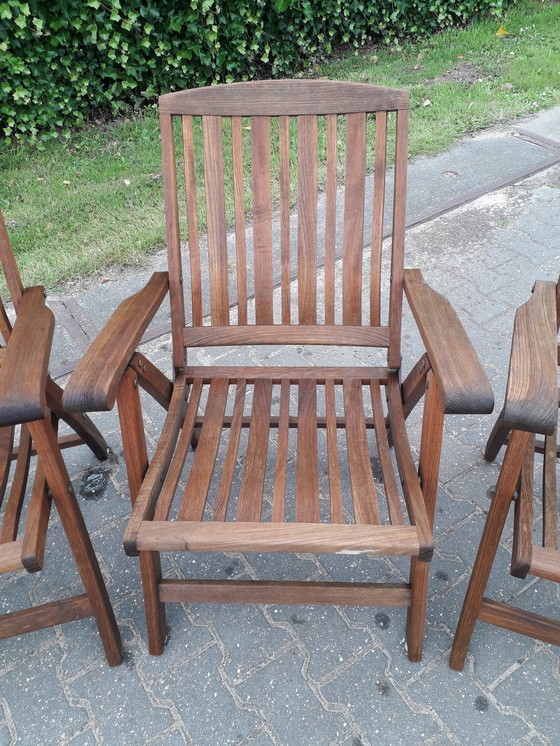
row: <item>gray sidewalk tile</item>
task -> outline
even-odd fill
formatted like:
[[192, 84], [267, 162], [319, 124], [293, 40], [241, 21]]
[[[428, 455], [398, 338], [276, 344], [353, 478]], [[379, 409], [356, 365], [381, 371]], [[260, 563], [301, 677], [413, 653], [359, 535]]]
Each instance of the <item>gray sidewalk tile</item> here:
[[[118, 669], [108, 668], [91, 618], [5, 641], [0, 645], [0, 745], [89, 744], [231, 746], [456, 746], [483, 745], [550, 746], [558, 742], [557, 702], [560, 695], [560, 650], [481, 622], [476, 625], [464, 673], [453, 672], [447, 665], [453, 636], [502, 456], [492, 465], [483, 461], [483, 448], [496, 416], [447, 417], [435, 523], [435, 549], [430, 578], [423, 662], [409, 663], [404, 644], [406, 609], [392, 608], [167, 604], [170, 635], [160, 658], [148, 654], [138, 560], [124, 556], [121, 542], [130, 509], [117, 416], [114, 411], [94, 415], [114, 454], [100, 465], [85, 447], [64, 453], [123, 634], [125, 661]], [[560, 270], [560, 168], [558, 164], [408, 230], [405, 267], [419, 267], [430, 284], [454, 303], [491, 379], [498, 412], [503, 400], [515, 308], [528, 299], [534, 279], [556, 280]], [[519, 123], [466, 139], [438, 157], [415, 160], [410, 167], [409, 214], [416, 216], [487, 181], [541, 161], [552, 152], [510, 135]], [[295, 578], [318, 580], [402, 581], [408, 574], [406, 558], [219, 554], [199, 553], [188, 555], [163, 554], [162, 561], [168, 577]], [[82, 283], [79, 297], [56, 295], [50, 301], [60, 321], [67, 300], [84, 324], [83, 334], [58, 328], [52, 367], [74, 360], [121, 299], [143, 285], [152, 270], [166, 264], [161, 252], [143, 272], [109, 273], [109, 283]], [[59, 521], [55, 514], [48, 539], [46, 570], [30, 578], [25, 572], [0, 577], [0, 612], [82, 590]], [[241, 352], [234, 349], [197, 349], [188, 362], [243, 364], [377, 364], [370, 352], [358, 349], [258, 347]], [[545, 614], [558, 615], [560, 592], [556, 585], [533, 579], [524, 582], [508, 575], [511, 523], [508, 519], [488, 588], [488, 595]], [[406, 304], [403, 320], [403, 354], [407, 372], [423, 349]], [[560, 140], [560, 111], [558, 107], [518, 126]], [[143, 346], [142, 351], [169, 374], [169, 336], [160, 337]], [[164, 418], [163, 409], [146, 399], [149, 452]], [[409, 419], [411, 442], [417, 453], [421, 422], [417, 411]], [[49, 557], [62, 561], [62, 571], [49, 571]], [[168, 323], [168, 306], [158, 314], [157, 324]], [[441, 177], [449, 169], [458, 172], [455, 180]]]
[[465, 746], [502, 746], [504, 742], [512, 743], [524, 736], [529, 730], [526, 721], [515, 712], [508, 711], [490, 692], [475, 683], [466, 672], [457, 673], [446, 666], [428, 672], [407, 688], [408, 694], [418, 706], [430, 707], [436, 703], [438, 715], [449, 730]]
[[504, 707], [510, 708], [512, 712], [516, 712], [530, 723], [537, 732], [553, 744], [558, 742], [559, 721], [557, 704], [560, 681], [558, 673], [559, 662], [557, 656], [548, 654], [546, 650], [539, 650], [529, 658], [507, 678], [492, 691], [494, 695]]
[[59, 676], [59, 667], [64, 654], [60, 646], [52, 646], [42, 652], [40, 658], [41, 663], [37, 666], [37, 656], [29, 657], [19, 665], [0, 677], [1, 695], [12, 716], [17, 743], [28, 744], [47, 744], [53, 742], [53, 735], [58, 744], [80, 731], [88, 722], [89, 714], [84, 703], [71, 695], [68, 688]]
[[298, 746], [304, 742], [312, 746], [321, 746], [334, 740], [345, 732], [347, 725], [345, 721], [345, 708], [329, 708], [319, 695], [315, 684], [313, 688], [304, 671], [304, 665], [308, 656], [305, 650], [291, 649], [288, 652], [235, 687], [236, 695], [243, 704], [259, 711], [270, 726], [278, 743], [287, 746]]
[[387, 656], [379, 650], [372, 650], [351, 666], [341, 671], [340, 675], [321, 686], [321, 692], [329, 704], [345, 706], [357, 723], [360, 732], [369, 743], [391, 746], [395, 744], [416, 743], [424, 743], [440, 731], [439, 725], [432, 716], [430, 707], [417, 706], [400, 687], [396, 685], [387, 674]]

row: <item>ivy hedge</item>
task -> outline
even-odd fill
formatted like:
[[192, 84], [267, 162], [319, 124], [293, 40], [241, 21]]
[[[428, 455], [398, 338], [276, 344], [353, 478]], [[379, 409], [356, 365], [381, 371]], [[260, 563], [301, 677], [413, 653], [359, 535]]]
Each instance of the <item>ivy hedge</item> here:
[[139, 106], [154, 99], [161, 92], [213, 83], [267, 76], [293, 76], [303, 66], [330, 53], [335, 45], [346, 44], [360, 45], [372, 39], [394, 40], [405, 35], [425, 35], [447, 26], [465, 23], [478, 14], [500, 15], [509, 0], [313, 0], [140, 0], [60, 0], [56, 4], [39, 0], [0, 0], [0, 140], [7, 144], [25, 140], [42, 140], [68, 133], [70, 127], [79, 126], [97, 110], [114, 114], [128, 107]]

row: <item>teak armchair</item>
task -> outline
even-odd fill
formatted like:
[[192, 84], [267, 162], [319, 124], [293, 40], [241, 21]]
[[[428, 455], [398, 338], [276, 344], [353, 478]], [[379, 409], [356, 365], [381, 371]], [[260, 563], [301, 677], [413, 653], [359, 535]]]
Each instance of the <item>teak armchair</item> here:
[[[0, 346], [0, 508], [4, 502], [0, 520], [0, 574], [25, 569], [31, 573], [43, 569], [46, 537], [53, 499], [85, 589], [83, 594], [4, 614], [0, 618], [0, 639], [6, 638], [94, 615], [109, 665], [118, 665], [122, 659], [120, 635], [99, 566], [60, 449], [86, 443], [99, 459], [107, 458], [107, 444], [88, 416], [67, 412], [62, 405], [62, 390], [47, 374], [55, 318], [45, 304], [45, 295], [42, 287], [23, 288], [2, 215], [0, 211], [0, 260], [17, 315], [13, 328], [0, 299], [0, 331], [6, 346]], [[57, 421], [62, 418], [74, 430], [73, 434], [57, 437]], [[27, 486], [32, 456], [37, 455], [32, 484]], [[10, 483], [11, 462], [15, 460], [15, 466]]]
[[[484, 595], [498, 546], [510, 507], [514, 501], [514, 529], [512, 547], [511, 574], [522, 579], [532, 575], [560, 583], [560, 554], [558, 542], [558, 501], [556, 480], [558, 403], [558, 359], [557, 331], [560, 321], [560, 283], [537, 281], [529, 301], [518, 309], [515, 317], [506, 393], [504, 405], [486, 445], [485, 458], [493, 462], [503, 445], [507, 444], [495, 491], [485, 525], [455, 636], [451, 656], [451, 667], [462, 670], [477, 619], [560, 646], [560, 621], [527, 611], [510, 604], [493, 600]], [[533, 527], [535, 452], [543, 454], [542, 492], [542, 530], [540, 543], [535, 542]], [[536, 434], [545, 435], [537, 440]]]
[[[157, 275], [111, 320], [76, 371], [65, 392], [65, 405], [75, 410], [111, 407], [119, 390], [133, 508], [124, 541], [127, 554], [140, 556], [151, 653], [161, 654], [165, 635], [165, 603], [173, 601], [312, 603], [408, 606], [408, 655], [414, 661], [421, 657], [433, 520], [444, 412], [489, 412], [494, 405], [490, 385], [449, 302], [426, 286], [419, 271], [403, 271], [409, 94], [396, 89], [326, 81], [262, 81], [178, 92], [160, 97], [164, 189], [175, 380], [167, 417], [148, 469], [134, 385], [135, 370], [126, 357], [137, 344], [144, 325], [166, 290], [166, 275]], [[410, 555], [410, 582], [384, 584], [274, 581], [176, 580], [162, 578], [159, 551], [275, 552]], [[309, 366], [282, 367], [189, 365], [186, 355], [195, 347], [308, 345], [357, 346], [387, 351], [382, 366]], [[401, 322], [403, 289], [407, 295], [427, 350], [401, 385]], [[422, 439], [418, 470], [409, 445], [404, 420], [426, 391]], [[189, 240], [188, 268], [182, 269], [179, 196], [183, 177]], [[374, 144], [373, 205], [366, 205], [366, 144]], [[318, 153], [324, 152], [326, 215], [318, 209]], [[385, 203], [392, 207], [392, 240], [385, 257], [382, 252]], [[362, 250], [365, 210], [373, 212], [371, 250]], [[344, 160], [344, 198], [337, 211], [337, 168]], [[395, 146], [394, 188], [386, 174], [390, 142]], [[273, 231], [275, 186], [279, 192], [279, 236]], [[232, 205], [234, 232], [228, 243], [226, 205]], [[382, 478], [375, 481], [371, 458], [377, 453]], [[180, 153], [175, 152], [174, 122], [181, 128]], [[251, 231], [245, 219], [245, 200], [253, 206]], [[234, 175], [231, 194], [223, 185], [226, 169]], [[388, 311], [380, 299], [388, 286]], [[293, 195], [297, 202], [297, 218], [291, 213]], [[206, 219], [207, 240], [198, 229]], [[397, 468], [389, 450], [392, 442]]]

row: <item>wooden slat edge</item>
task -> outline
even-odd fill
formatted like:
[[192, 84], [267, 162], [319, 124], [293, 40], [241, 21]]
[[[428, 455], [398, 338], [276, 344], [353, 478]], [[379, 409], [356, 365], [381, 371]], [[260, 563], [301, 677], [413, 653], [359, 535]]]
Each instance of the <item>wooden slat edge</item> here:
[[43, 286], [24, 289], [17, 318], [6, 349], [7, 350], [0, 373], [0, 400], [2, 404], [0, 411], [0, 425], [5, 426], [39, 419], [47, 415], [46, 391], [45, 387], [54, 328], [54, 317], [50, 309], [46, 307]]
[[491, 624], [553, 644], [560, 645], [560, 622], [507, 604], [484, 598], [482, 602], [479, 614], [480, 621]]
[[425, 282], [419, 270], [406, 269], [404, 276], [404, 286], [408, 301], [417, 324], [428, 354], [432, 368], [437, 377], [442, 397], [442, 407], [447, 414], [477, 414], [489, 413], [493, 410], [494, 400], [492, 389], [476, 353], [458, 317], [448, 300], [428, 286]]
[[302, 582], [287, 581], [184, 580], [166, 579], [159, 584], [159, 597], [162, 602], [266, 603], [283, 604], [316, 604], [360, 606], [384, 606], [405, 607], [411, 604], [411, 590], [407, 583], [345, 583], [306, 581]]
[[310, 553], [323, 552], [345, 554], [395, 555], [417, 556], [420, 551], [417, 531], [414, 526], [379, 526], [348, 524], [289, 523], [213, 522], [146, 521], [140, 525], [137, 537], [137, 550], [157, 550], [279, 552], [295, 552]]
[[114, 404], [120, 379], [138, 343], [165, 296], [168, 288], [168, 277], [166, 272], [156, 272], [142, 289], [121, 303], [90, 347], [76, 368], [64, 390], [63, 404], [69, 411], [95, 411], [110, 410]]
[[269, 115], [342, 114], [367, 111], [408, 109], [409, 105], [409, 93], [403, 90], [360, 83], [350, 83], [334, 81], [282, 80], [244, 82], [180, 91], [159, 96], [159, 108], [161, 113], [178, 114], [208, 115], [213, 114], [250, 116]]
[[329, 380], [333, 380], [338, 383], [342, 383], [343, 378], [355, 378], [360, 380], [364, 383], [368, 383], [372, 380], [379, 380], [381, 384], [387, 382], [387, 369], [382, 367], [364, 367], [354, 366], [350, 367], [308, 366], [295, 367], [279, 366], [268, 367], [254, 366], [187, 366], [184, 370], [185, 376], [188, 383], [197, 378], [202, 379], [206, 384], [214, 378], [228, 378], [231, 384], [242, 378], [251, 383], [261, 378], [271, 379], [275, 383], [279, 384], [286, 379], [296, 385], [301, 379], [312, 379], [319, 383]]
[[189, 346], [215, 346], [245, 344], [313, 344], [387, 347], [389, 343], [389, 327], [325, 325], [310, 326], [303, 328], [299, 326], [260, 324], [258, 325], [238, 326], [186, 327], [183, 331], [184, 345]]
[[505, 402], [502, 414], [503, 424], [508, 427], [544, 434], [550, 434], [556, 425], [558, 416], [558, 401], [556, 319], [556, 287], [554, 282], [537, 281], [531, 298], [517, 310], [515, 318]]

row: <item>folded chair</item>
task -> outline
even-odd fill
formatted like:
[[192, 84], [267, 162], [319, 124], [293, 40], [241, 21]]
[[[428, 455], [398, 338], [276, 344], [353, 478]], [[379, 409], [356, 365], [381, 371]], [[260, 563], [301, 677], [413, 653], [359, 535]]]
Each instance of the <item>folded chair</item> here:
[[[43, 569], [46, 537], [53, 499], [85, 589], [83, 594], [4, 614], [0, 618], [0, 638], [6, 638], [94, 615], [109, 665], [118, 665], [122, 659], [120, 635], [90, 539], [60, 449], [86, 443], [100, 460], [107, 458], [107, 444], [88, 417], [67, 412], [63, 407], [61, 388], [49, 378], [47, 370], [54, 328], [53, 313], [46, 307], [44, 289], [40, 287], [23, 288], [4, 223], [0, 212], [0, 259], [17, 316], [13, 327], [0, 300], [0, 330], [6, 346], [0, 346], [0, 508], [4, 502], [0, 518], [0, 574], [24, 569], [32, 573]], [[75, 433], [57, 438], [57, 421], [65, 420]], [[33, 478], [28, 480], [33, 455], [37, 456]]]
[[[151, 653], [161, 654], [165, 635], [165, 603], [182, 601], [346, 604], [408, 607], [408, 654], [412, 661], [421, 657], [434, 508], [444, 412], [488, 412], [494, 407], [491, 388], [461, 325], [447, 301], [425, 285], [420, 271], [403, 271], [409, 94], [396, 89], [326, 81], [261, 81], [177, 92], [160, 97], [164, 190], [175, 381], [168, 414], [149, 468], [138, 412], [135, 368], [127, 360], [166, 289], [166, 276], [155, 274], [148, 286], [119, 309], [74, 374], [65, 392], [65, 405], [73, 410], [109, 408], [118, 394], [133, 508], [125, 537], [126, 553], [140, 556]], [[363, 583], [163, 579], [159, 552], [164, 551], [333, 553], [410, 556], [410, 581], [401, 583]], [[191, 365], [187, 356], [195, 347], [227, 347], [237, 349], [255, 345], [322, 345], [379, 349], [383, 355], [380, 366], [325, 365], [284, 367]], [[400, 341], [403, 289], [408, 297], [427, 350], [401, 385]], [[405, 419], [426, 391], [422, 443], [417, 469], [408, 441]], [[385, 206], [392, 214], [392, 245], [382, 254]], [[184, 212], [188, 229], [188, 266], [182, 269], [181, 238]], [[372, 214], [371, 248], [364, 252], [364, 217]], [[373, 150], [373, 200], [366, 176], [366, 153]], [[337, 200], [337, 172], [341, 168], [345, 196]], [[394, 153], [394, 180], [385, 177], [390, 153]], [[318, 170], [325, 172], [325, 197], [319, 195]], [[226, 170], [232, 174], [232, 191], [224, 186]], [[244, 218], [247, 205], [253, 210], [250, 227]], [[233, 234], [226, 234], [231, 206]], [[378, 479], [372, 468], [372, 458], [378, 459]]]
[[[558, 359], [557, 331], [560, 320], [559, 314], [560, 284], [540, 281], [535, 284], [532, 298], [516, 311], [505, 400], [504, 405], [486, 445], [485, 458], [493, 462], [503, 445], [507, 443], [495, 491], [485, 525], [454, 639], [450, 664], [456, 670], [462, 670], [477, 619], [560, 646], [560, 622], [484, 596], [498, 546], [510, 507], [514, 502], [514, 527], [512, 547], [511, 574], [522, 579], [530, 575], [560, 583], [560, 555], [558, 543], [558, 503], [556, 479], [558, 402]], [[543, 455], [541, 495], [542, 505], [541, 541], [537, 541], [534, 535], [535, 461], [535, 452]]]

